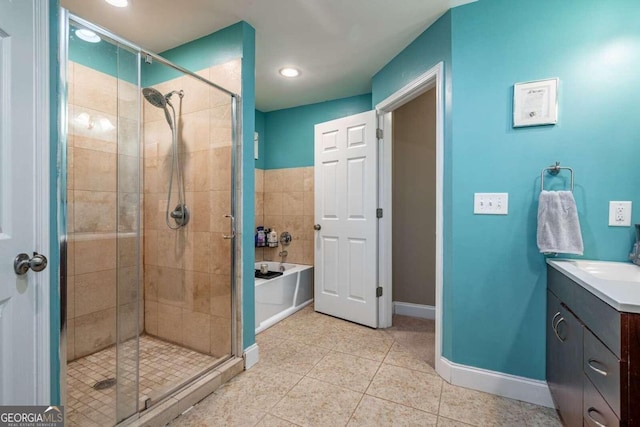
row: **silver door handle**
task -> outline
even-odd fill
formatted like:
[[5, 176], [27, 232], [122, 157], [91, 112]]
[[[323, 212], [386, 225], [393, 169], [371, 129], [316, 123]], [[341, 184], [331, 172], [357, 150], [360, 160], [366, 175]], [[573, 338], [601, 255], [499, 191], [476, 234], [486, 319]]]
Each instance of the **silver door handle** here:
[[231, 234], [229, 235], [223, 235], [223, 238], [226, 239], [231, 239], [235, 238], [236, 233], [235, 220], [234, 216], [229, 214], [224, 215], [225, 218], [230, 218], [231, 220]]
[[17, 275], [23, 275], [27, 273], [29, 269], [38, 272], [43, 271], [47, 266], [48, 260], [44, 255], [34, 252], [32, 257], [25, 253], [22, 253], [16, 256], [14, 260], [14, 270]]
[[319, 224], [315, 224], [314, 226], [314, 230], [318, 231], [321, 230], [321, 225]]

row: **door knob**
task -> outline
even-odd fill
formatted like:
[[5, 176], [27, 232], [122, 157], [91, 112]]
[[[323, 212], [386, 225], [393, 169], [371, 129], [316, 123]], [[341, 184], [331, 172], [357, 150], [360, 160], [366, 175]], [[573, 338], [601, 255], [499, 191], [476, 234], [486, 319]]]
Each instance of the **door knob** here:
[[29, 269], [30, 269], [36, 272], [39, 272], [43, 270], [47, 267], [48, 260], [44, 255], [34, 252], [32, 257], [25, 253], [22, 253], [16, 256], [14, 260], [14, 270], [17, 275], [23, 275], [27, 273]]
[[321, 230], [321, 225], [319, 224], [315, 224], [314, 226], [314, 230], [318, 231]]

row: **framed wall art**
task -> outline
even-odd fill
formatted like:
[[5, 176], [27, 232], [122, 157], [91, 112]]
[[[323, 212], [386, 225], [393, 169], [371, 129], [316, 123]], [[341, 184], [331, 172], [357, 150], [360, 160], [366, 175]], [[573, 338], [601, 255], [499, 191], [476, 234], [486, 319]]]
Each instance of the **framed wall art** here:
[[558, 108], [557, 102], [558, 78], [527, 82], [514, 84], [513, 107], [513, 127], [520, 127], [544, 125], [551, 125], [557, 123]]

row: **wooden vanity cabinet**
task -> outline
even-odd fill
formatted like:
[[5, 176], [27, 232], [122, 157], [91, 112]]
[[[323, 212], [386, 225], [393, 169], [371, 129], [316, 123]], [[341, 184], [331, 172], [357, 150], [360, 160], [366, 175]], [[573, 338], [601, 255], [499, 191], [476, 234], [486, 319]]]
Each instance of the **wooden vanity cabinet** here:
[[554, 402], [566, 426], [640, 426], [640, 314], [619, 312], [553, 267], [548, 266], [546, 330], [547, 334], [546, 367], [547, 380]]

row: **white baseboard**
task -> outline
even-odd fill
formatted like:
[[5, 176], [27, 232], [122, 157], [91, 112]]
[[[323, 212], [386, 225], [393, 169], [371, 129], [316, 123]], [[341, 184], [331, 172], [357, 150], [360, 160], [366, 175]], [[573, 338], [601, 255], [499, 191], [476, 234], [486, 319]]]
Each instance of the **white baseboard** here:
[[393, 311], [395, 314], [428, 319], [435, 319], [436, 315], [436, 311], [434, 306], [432, 306], [417, 304], [401, 302], [393, 301]]
[[248, 370], [256, 364], [258, 363], [259, 359], [259, 348], [257, 344], [254, 344], [249, 347], [245, 349], [243, 357], [245, 361], [245, 370]]
[[526, 378], [458, 364], [450, 361], [442, 357], [439, 364], [444, 369], [437, 371], [444, 379], [454, 385], [489, 393], [538, 405], [553, 408], [554, 404], [546, 381], [534, 380]]

